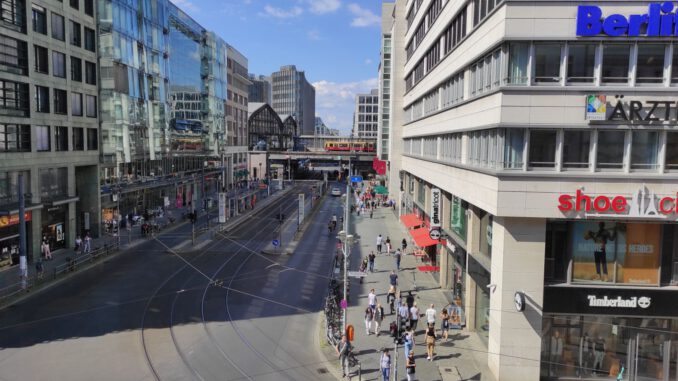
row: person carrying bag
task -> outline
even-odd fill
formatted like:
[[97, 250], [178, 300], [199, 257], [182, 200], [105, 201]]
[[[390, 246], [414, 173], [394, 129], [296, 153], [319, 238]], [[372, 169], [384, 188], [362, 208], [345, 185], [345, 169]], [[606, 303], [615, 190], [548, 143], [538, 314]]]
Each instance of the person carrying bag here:
[[416, 364], [415, 363], [414, 353], [410, 351], [409, 355], [406, 360], [406, 368], [407, 380], [410, 381], [414, 381], [415, 379]]

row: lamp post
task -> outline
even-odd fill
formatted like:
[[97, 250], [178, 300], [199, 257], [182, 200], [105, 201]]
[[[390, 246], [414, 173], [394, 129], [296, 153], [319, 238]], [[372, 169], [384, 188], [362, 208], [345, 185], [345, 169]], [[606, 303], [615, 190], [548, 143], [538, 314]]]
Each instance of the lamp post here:
[[[344, 258], [343, 265], [344, 269], [343, 280], [343, 300], [348, 302], [347, 296], [348, 268], [348, 263], [350, 256], [350, 249], [353, 242], [354, 236], [350, 234], [347, 234], [345, 230], [338, 232], [338, 237], [343, 245], [343, 250]], [[347, 314], [348, 306], [346, 303], [346, 308], [343, 309], [342, 326], [342, 333], [345, 334], [347, 325]], [[348, 224], [345, 219], [345, 226], [348, 226]]]

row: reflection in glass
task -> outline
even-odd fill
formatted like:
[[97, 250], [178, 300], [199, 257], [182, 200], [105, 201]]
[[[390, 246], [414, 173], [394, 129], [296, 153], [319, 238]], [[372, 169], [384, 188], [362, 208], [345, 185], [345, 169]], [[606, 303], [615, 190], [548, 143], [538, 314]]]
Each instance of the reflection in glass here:
[[568, 67], [567, 76], [568, 82], [592, 83], [594, 79], [595, 53], [596, 44], [572, 44], [568, 46]]
[[628, 82], [630, 52], [631, 46], [630, 44], [612, 44], [608, 45], [604, 45], [603, 54], [602, 81], [606, 83], [624, 83]]
[[563, 168], [588, 168], [589, 164], [590, 131], [564, 130], [563, 151]]
[[639, 44], [638, 47], [636, 72], [636, 83], [662, 83], [663, 78], [665, 51], [665, 44]]
[[624, 149], [625, 131], [600, 130], [598, 133], [597, 154], [597, 167], [601, 169], [619, 169], [623, 168]]
[[638, 130], [632, 132], [631, 164], [631, 169], [656, 169], [658, 156], [658, 131], [642, 131]]
[[530, 167], [539, 168], [551, 168], [555, 167], [556, 140], [557, 130], [531, 130], [530, 133], [529, 158], [529, 163]]
[[561, 44], [555, 43], [549, 44], [535, 44], [535, 83], [552, 83], [560, 81], [560, 68]]

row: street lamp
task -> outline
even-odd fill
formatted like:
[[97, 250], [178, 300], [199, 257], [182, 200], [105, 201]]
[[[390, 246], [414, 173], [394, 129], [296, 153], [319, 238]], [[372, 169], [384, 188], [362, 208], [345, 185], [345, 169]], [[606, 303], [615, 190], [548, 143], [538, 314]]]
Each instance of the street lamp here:
[[343, 308], [342, 329], [342, 333], [345, 334], [347, 325], [347, 312], [348, 308], [347, 301], [348, 303], [347, 294], [348, 270], [348, 263], [350, 255], [350, 250], [351, 246], [354, 242], [354, 236], [346, 233], [347, 232], [343, 230], [338, 233], [338, 237], [343, 245], [343, 252], [344, 258], [343, 263], [344, 267], [343, 284], [343, 299], [346, 303], [346, 307]]

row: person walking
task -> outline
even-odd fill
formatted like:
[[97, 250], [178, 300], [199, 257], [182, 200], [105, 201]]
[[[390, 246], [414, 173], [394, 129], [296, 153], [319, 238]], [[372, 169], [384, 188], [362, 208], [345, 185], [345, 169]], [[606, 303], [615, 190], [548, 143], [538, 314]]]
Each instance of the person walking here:
[[435, 329], [432, 325], [429, 325], [426, 331], [426, 335], [425, 339], [427, 350], [427, 360], [432, 361], [433, 361], [435, 345], [436, 338]]
[[407, 240], [404, 238], [403, 238], [401, 244], [402, 250], [404, 253], [407, 247]]
[[446, 307], [441, 312], [441, 322], [442, 337], [446, 340], [448, 340], [449, 324], [450, 317]]
[[398, 283], [398, 276], [395, 270], [392, 270], [391, 274], [389, 276], [389, 281], [391, 286], [396, 287], [397, 287]]
[[89, 232], [87, 232], [84, 239], [84, 253], [86, 254], [90, 252], [91, 250], [91, 238]]
[[426, 320], [428, 325], [431, 326], [435, 327], [436, 311], [434, 307], [434, 306], [433, 302], [425, 312]]
[[369, 265], [369, 270], [372, 274], [374, 271], [374, 265], [376, 256], [373, 251], [368, 255]]
[[380, 366], [382, 377], [382, 381], [389, 381], [391, 364], [391, 358], [388, 347], [387, 348], [383, 350], [380, 361]]
[[349, 372], [348, 365], [348, 357], [350, 350], [350, 344], [347, 339], [346, 335], [343, 335], [340, 342], [335, 349], [339, 358], [340, 363], [340, 367], [342, 371], [342, 377], [346, 377]]
[[412, 295], [412, 291], [408, 291], [408, 294], [406, 298], [406, 305], [407, 303], [408, 311], [414, 304], [414, 296]]
[[381, 304], [377, 304], [376, 309], [373, 315], [374, 329], [376, 336], [379, 336], [380, 332], [381, 323], [382, 323], [384, 316], [384, 310]]
[[46, 260], [53, 260], [50, 248], [48, 242], [45, 240], [44, 239], [41, 245], [41, 250]]
[[390, 254], [391, 250], [391, 242], [390, 237], [387, 236], [385, 243], [386, 245], [386, 253], [389, 254]]
[[405, 333], [403, 339], [404, 346], [405, 358], [408, 358], [413, 351], [415, 344], [414, 329], [413, 331], [412, 327], [408, 327], [408, 329]]
[[372, 310], [373, 312], [376, 308], [377, 300], [376, 292], [375, 294], [375, 289], [371, 289], [368, 295], [368, 302], [369, 306]]
[[364, 320], [365, 318], [365, 323], [366, 335], [370, 335], [371, 324], [374, 318], [374, 310], [370, 307], [368, 306], [365, 311], [365, 315]]
[[376, 245], [377, 251], [380, 255], [381, 253], [382, 246], [383, 240], [383, 238], [381, 234], [379, 234], [376, 240]]
[[416, 332], [417, 324], [418, 326], [419, 314], [419, 310], [415, 301], [410, 309], [410, 325], [412, 330]]
[[407, 321], [409, 318], [409, 310], [406, 305], [406, 304], [402, 303], [402, 299], [399, 304], [398, 310], [399, 320], [399, 326], [401, 331], [403, 326], [405, 326]]
[[414, 353], [410, 352], [409, 356], [406, 359], [406, 368], [407, 380], [410, 381], [414, 381], [415, 379], [415, 372], [416, 366], [415, 362]]
[[80, 236], [78, 235], [75, 240], [75, 245], [74, 250], [76, 255], [77, 255], [81, 252], [82, 248], [82, 240]]
[[35, 267], [36, 269], [37, 279], [40, 280], [43, 278], [44, 268], [43, 263], [41, 259], [38, 259], [36, 262]]
[[390, 285], [389, 290], [387, 294], [387, 302], [389, 305], [390, 309], [390, 313], [392, 316], [395, 312], [396, 287], [394, 285]]
[[399, 272], [400, 268], [401, 258], [401, 253], [400, 249], [397, 249], [395, 253], [396, 267], [396, 268]]

